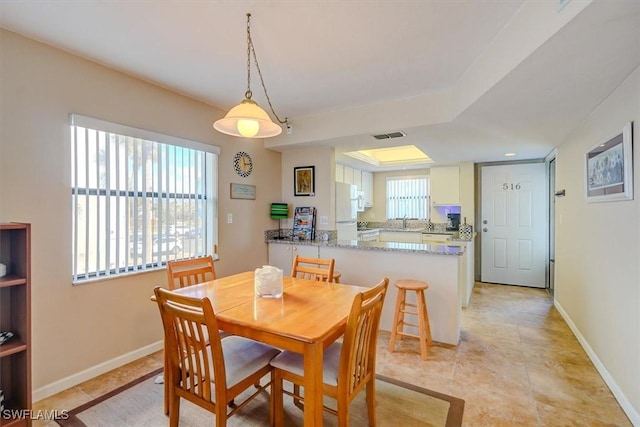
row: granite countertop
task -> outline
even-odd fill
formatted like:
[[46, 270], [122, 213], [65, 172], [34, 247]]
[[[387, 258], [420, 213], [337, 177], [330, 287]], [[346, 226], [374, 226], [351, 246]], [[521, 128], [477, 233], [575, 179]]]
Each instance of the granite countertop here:
[[266, 240], [267, 243], [288, 244], [335, 247], [365, 250], [402, 252], [432, 254], [441, 255], [455, 255], [460, 256], [465, 253], [465, 245], [453, 245], [433, 244], [411, 243], [389, 242], [359, 241], [357, 240], [332, 240], [326, 242], [316, 241], [306, 241], [287, 239], [276, 239], [272, 240]]
[[[445, 235], [453, 236], [457, 233], [454, 231], [445, 231], [431, 230], [427, 230], [427, 228], [395, 228], [392, 227], [388, 228], [376, 228], [380, 231], [399, 232], [412, 232], [424, 234]], [[358, 231], [364, 231], [363, 229]]]

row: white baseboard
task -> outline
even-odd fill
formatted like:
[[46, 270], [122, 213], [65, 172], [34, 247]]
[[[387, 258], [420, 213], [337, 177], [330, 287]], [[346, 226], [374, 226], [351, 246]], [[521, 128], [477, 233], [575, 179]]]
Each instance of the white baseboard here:
[[640, 415], [636, 409], [631, 404], [601, 361], [599, 359], [587, 341], [582, 335], [567, 313], [562, 307], [558, 301], [554, 299], [554, 305], [577, 338], [583, 348], [611, 391], [623, 410], [634, 426], [640, 427]]
[[104, 373], [151, 354], [163, 348], [163, 340], [154, 343], [104, 362], [82, 371], [34, 390], [32, 394], [32, 401], [36, 402], [43, 399], [70, 388]]

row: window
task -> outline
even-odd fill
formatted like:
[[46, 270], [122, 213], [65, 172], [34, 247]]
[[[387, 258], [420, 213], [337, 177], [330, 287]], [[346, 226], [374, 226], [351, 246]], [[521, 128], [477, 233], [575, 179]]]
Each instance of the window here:
[[402, 176], [404, 177], [393, 177], [387, 178], [386, 185], [386, 214], [388, 219], [410, 218], [424, 220], [429, 219], [429, 178], [425, 176], [411, 177]]
[[217, 241], [217, 158], [220, 148], [73, 114], [70, 118], [72, 148], [71, 153], [73, 217], [73, 283], [161, 267], [165, 265], [167, 260], [187, 258], [210, 254]]

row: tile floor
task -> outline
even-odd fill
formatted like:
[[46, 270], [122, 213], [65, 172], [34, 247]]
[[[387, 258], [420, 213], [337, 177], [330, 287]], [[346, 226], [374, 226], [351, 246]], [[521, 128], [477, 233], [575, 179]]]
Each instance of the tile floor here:
[[[545, 290], [476, 283], [470, 306], [463, 310], [462, 336], [458, 346], [435, 344], [430, 350], [427, 361], [420, 360], [417, 340], [403, 339], [393, 354], [388, 351], [389, 333], [380, 333], [377, 370], [381, 374], [461, 398], [465, 400], [464, 426], [631, 426], [630, 422], [567, 325], [553, 306], [552, 300]], [[61, 410], [73, 408], [162, 365], [162, 356], [159, 352], [33, 404], [35, 409]], [[37, 422], [33, 426], [57, 426], [52, 422]]]

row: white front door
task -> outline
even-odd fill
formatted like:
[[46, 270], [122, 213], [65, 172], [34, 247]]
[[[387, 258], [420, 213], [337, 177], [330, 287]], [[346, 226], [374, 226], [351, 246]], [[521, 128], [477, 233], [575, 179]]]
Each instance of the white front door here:
[[547, 253], [547, 223], [546, 174], [544, 162], [533, 164], [519, 164], [500, 166], [486, 166], [481, 168], [481, 251], [481, 280], [484, 282], [519, 285], [544, 288]]

